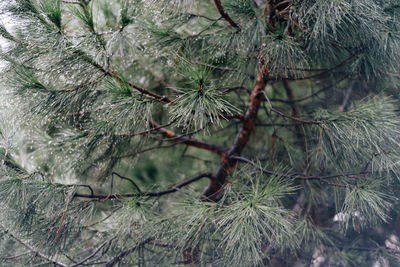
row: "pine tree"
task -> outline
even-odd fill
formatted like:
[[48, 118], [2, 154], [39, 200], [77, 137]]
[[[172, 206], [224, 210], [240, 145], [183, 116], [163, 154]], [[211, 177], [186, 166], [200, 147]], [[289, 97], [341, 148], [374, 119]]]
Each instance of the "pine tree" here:
[[10, 0], [0, 4], [1, 17], [11, 22], [0, 26], [0, 33], [3, 43], [0, 100], [0, 266], [355, 266], [398, 266], [400, 262], [399, 222], [400, 146], [399, 86], [400, 38], [400, 6], [397, 0], [124, 0]]

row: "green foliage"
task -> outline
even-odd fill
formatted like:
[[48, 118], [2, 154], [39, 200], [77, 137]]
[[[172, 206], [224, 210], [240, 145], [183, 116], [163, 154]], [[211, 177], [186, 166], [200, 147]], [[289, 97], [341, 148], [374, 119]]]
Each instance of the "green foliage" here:
[[62, 26], [62, 15], [61, 4], [61, 0], [50, 1], [48, 0], [41, 0], [40, 2], [40, 6], [42, 10], [46, 15], [48, 18], [57, 28], [61, 30]]
[[[2, 174], [2, 178], [0, 182], [0, 192], [2, 207], [2, 212], [8, 221], [14, 221], [14, 229], [26, 236], [36, 236], [32, 241], [36, 246], [43, 245], [52, 254], [71, 245], [83, 229], [85, 223], [90, 217], [93, 211], [93, 205], [89, 203], [85, 205], [73, 201], [74, 193], [76, 189], [73, 187], [53, 184], [49, 181], [44, 181], [41, 174], [32, 174], [26, 177], [21, 177], [21, 173], [14, 173], [9, 171], [3, 167], [1, 170]], [[76, 228], [77, 223], [81, 226]], [[67, 236], [69, 241], [65, 242]]]
[[283, 32], [279, 34], [272, 34], [265, 37], [264, 43], [264, 47], [261, 52], [262, 56], [270, 67], [271, 74], [278, 74], [284, 77], [291, 76], [295, 76], [297, 72], [294, 68], [308, 68], [308, 62], [307, 58], [299, 44], [291, 37], [284, 34]]
[[368, 181], [364, 182], [360, 182], [357, 186], [349, 186], [346, 193], [341, 212], [346, 215], [343, 223], [345, 228], [347, 229], [351, 221], [354, 226], [365, 227], [385, 222], [389, 219], [389, 211], [392, 205], [393, 197], [387, 194], [382, 192], [382, 187], [379, 183], [379, 181]]
[[75, 15], [77, 17], [83, 22], [85, 26], [86, 26], [93, 32], [95, 32], [93, 16], [93, 5], [91, 4], [84, 4], [80, 6], [72, 9], [72, 11]]
[[215, 124], [220, 124], [220, 117], [233, 114], [237, 109], [226, 100], [224, 95], [217, 89], [217, 81], [213, 81], [211, 78], [211, 69], [205, 65], [195, 65], [187, 59], [192, 55], [188, 54], [185, 58], [181, 58], [179, 63], [177, 72], [183, 77], [188, 80], [183, 89], [180, 89], [172, 109], [172, 118], [185, 127], [193, 126], [196, 130], [206, 127], [208, 123]]
[[294, 1], [236, 0], [210, 1], [188, 0], [13, 0], [0, 3], [0, 14], [11, 24], [0, 25], [2, 67], [0, 77], [0, 265], [121, 266], [167, 266], [188, 264], [202, 266], [273, 266], [278, 260], [289, 266], [341, 266], [398, 264], [399, 234], [395, 226], [399, 223], [399, 204], [400, 121], [399, 117], [400, 7], [397, 0], [300, 0]]
[[396, 165], [398, 161], [398, 156], [397, 151], [400, 143], [398, 139], [400, 127], [399, 117], [397, 113], [397, 102], [387, 97], [377, 97], [366, 99], [355, 105], [353, 109], [345, 113], [335, 111], [331, 112], [324, 110], [315, 116], [322, 122], [316, 130], [315, 136], [316, 148], [311, 158], [318, 159], [317, 163], [321, 168], [325, 168], [334, 164], [338, 164], [342, 170], [361, 170], [369, 166], [374, 171], [383, 172], [393, 172], [398, 175]]
[[224, 252], [226, 259], [230, 264], [239, 266], [251, 262], [255, 265], [261, 265], [265, 257], [263, 250], [266, 242], [272, 249], [281, 250], [289, 249], [294, 250], [298, 248], [299, 241], [297, 239], [291, 217], [290, 212], [280, 205], [279, 200], [294, 192], [296, 188], [292, 186], [278, 176], [269, 177], [267, 182], [262, 182], [265, 178], [263, 173], [253, 173], [250, 169], [245, 169], [243, 175], [244, 180], [249, 181], [247, 186], [235, 188], [237, 185], [232, 188], [228, 189], [226, 194], [222, 203], [228, 205], [222, 208], [218, 211], [216, 216], [217, 232], [221, 232], [221, 242], [219, 246]]

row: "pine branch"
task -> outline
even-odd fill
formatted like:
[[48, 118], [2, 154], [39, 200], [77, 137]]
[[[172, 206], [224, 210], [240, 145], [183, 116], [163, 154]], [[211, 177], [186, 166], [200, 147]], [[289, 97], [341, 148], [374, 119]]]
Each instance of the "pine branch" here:
[[42, 253], [37, 249], [27, 243], [10, 232], [4, 225], [0, 224], [0, 228], [1, 227], [4, 229], [3, 232], [11, 237], [18, 242], [31, 251], [35, 253], [35, 255], [36, 255], [46, 260], [50, 263], [54, 264], [56, 266], [68, 267], [70, 266], [66, 264], [56, 260], [54, 260], [50, 257]]

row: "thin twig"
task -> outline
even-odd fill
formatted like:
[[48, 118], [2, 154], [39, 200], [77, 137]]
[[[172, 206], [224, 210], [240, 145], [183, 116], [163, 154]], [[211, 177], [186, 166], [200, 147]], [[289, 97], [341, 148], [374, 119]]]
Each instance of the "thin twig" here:
[[112, 267], [118, 263], [125, 257], [133, 252], [138, 248], [148, 243], [153, 240], [155, 239], [151, 237], [132, 247], [126, 250], [125, 250], [118, 255], [114, 257], [103, 266], [106, 267]]
[[157, 128], [158, 127], [158, 131], [163, 135], [169, 139], [166, 140], [170, 141], [174, 141], [178, 140], [187, 145], [207, 150], [213, 152], [217, 154], [222, 155], [227, 151], [227, 149], [217, 144], [215, 144], [204, 141], [191, 138], [184, 135], [178, 134], [164, 127], [159, 127], [160, 126], [157, 122], [153, 121], [150, 121], [152, 125]]
[[241, 86], [236, 86], [232, 87], [224, 88], [221, 89], [221, 93], [227, 93], [232, 91], [241, 90], [241, 89], [246, 91], [249, 94], [251, 94], [251, 89], [243, 85], [239, 85]]
[[120, 178], [120, 179], [130, 181], [128, 182], [132, 183], [139, 193], [143, 193], [142, 192], [138, 185], [131, 179], [127, 177], [125, 177], [115, 172], [112, 172], [112, 175], [115, 175]]
[[70, 267], [75, 267], [79, 266], [83, 264], [87, 261], [95, 256], [106, 244], [112, 241], [115, 237], [112, 237], [104, 242], [98, 247], [89, 255]]
[[329, 85], [325, 87], [324, 87], [308, 96], [302, 98], [291, 100], [293, 101], [280, 99], [274, 98], [270, 98], [270, 101], [273, 102], [277, 102], [288, 103], [288, 104], [292, 103], [301, 102], [313, 97], [327, 90], [332, 88], [332, 87], [346, 79], [348, 77], [343, 77], [345, 78], [342, 78], [333, 84]]
[[132, 137], [140, 135], [145, 135], [152, 132], [153, 131], [159, 130], [160, 128], [167, 127], [174, 123], [176, 121], [174, 120], [170, 122], [163, 125], [160, 125], [157, 127], [152, 128], [148, 130], [137, 132], [131, 133], [119, 134], [116, 136], [131, 137]]
[[290, 119], [293, 120], [304, 123], [305, 124], [318, 124], [322, 123], [320, 121], [308, 120], [303, 119], [296, 117], [291, 116], [273, 107], [272, 104], [265, 91], [260, 92], [262, 93], [267, 101], [269, 106], [272, 111], [282, 116]]
[[297, 180], [321, 180], [332, 179], [341, 177], [345, 177], [358, 178], [363, 179], [363, 177], [357, 177], [357, 175], [373, 174], [372, 173], [374, 172], [370, 171], [364, 171], [353, 173], [347, 173], [335, 174], [323, 176], [311, 176], [296, 174], [287, 174], [279, 173], [263, 168], [258, 164], [255, 162], [243, 157], [237, 156], [232, 156], [231, 158], [239, 161], [247, 163], [255, 167], [263, 172], [267, 174], [276, 175], [278, 175], [287, 178], [291, 178]]
[[156, 192], [147, 192], [137, 193], [119, 194], [103, 195], [99, 194], [95, 194], [93, 195], [76, 193], [74, 196], [75, 197], [94, 199], [102, 199], [100, 200], [109, 199], [116, 199], [126, 197], [136, 197], [143, 196], [154, 197], [158, 197], [171, 193], [175, 192], [179, 189], [190, 184], [206, 177], [211, 178], [209, 179], [214, 179], [215, 177], [213, 174], [209, 173], [202, 173], [195, 176], [188, 178], [181, 182], [164, 190]]
[[118, 207], [112, 211], [111, 212], [110, 214], [100, 220], [89, 225], [86, 227], [91, 227], [95, 225], [99, 224], [105, 221], [114, 215], [116, 211], [120, 210], [123, 207], [121, 206]]
[[133, 157], [134, 157], [140, 154], [150, 151], [158, 149], [167, 148], [169, 148], [177, 145], [184, 142], [176, 142], [171, 144], [162, 146], [162, 145], [150, 147], [136, 152], [120, 156], [116, 157], [120, 159], [122, 158]]

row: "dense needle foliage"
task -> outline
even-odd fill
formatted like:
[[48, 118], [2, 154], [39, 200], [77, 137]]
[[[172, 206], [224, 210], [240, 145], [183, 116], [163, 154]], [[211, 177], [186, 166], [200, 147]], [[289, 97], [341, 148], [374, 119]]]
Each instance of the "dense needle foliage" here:
[[0, 24], [2, 70], [0, 81], [0, 266], [355, 266], [400, 266], [399, 214], [400, 164], [399, 64], [400, 60], [400, 6], [397, 0], [109, 0], [11, 0], [0, 3], [0, 15], [5, 24]]

